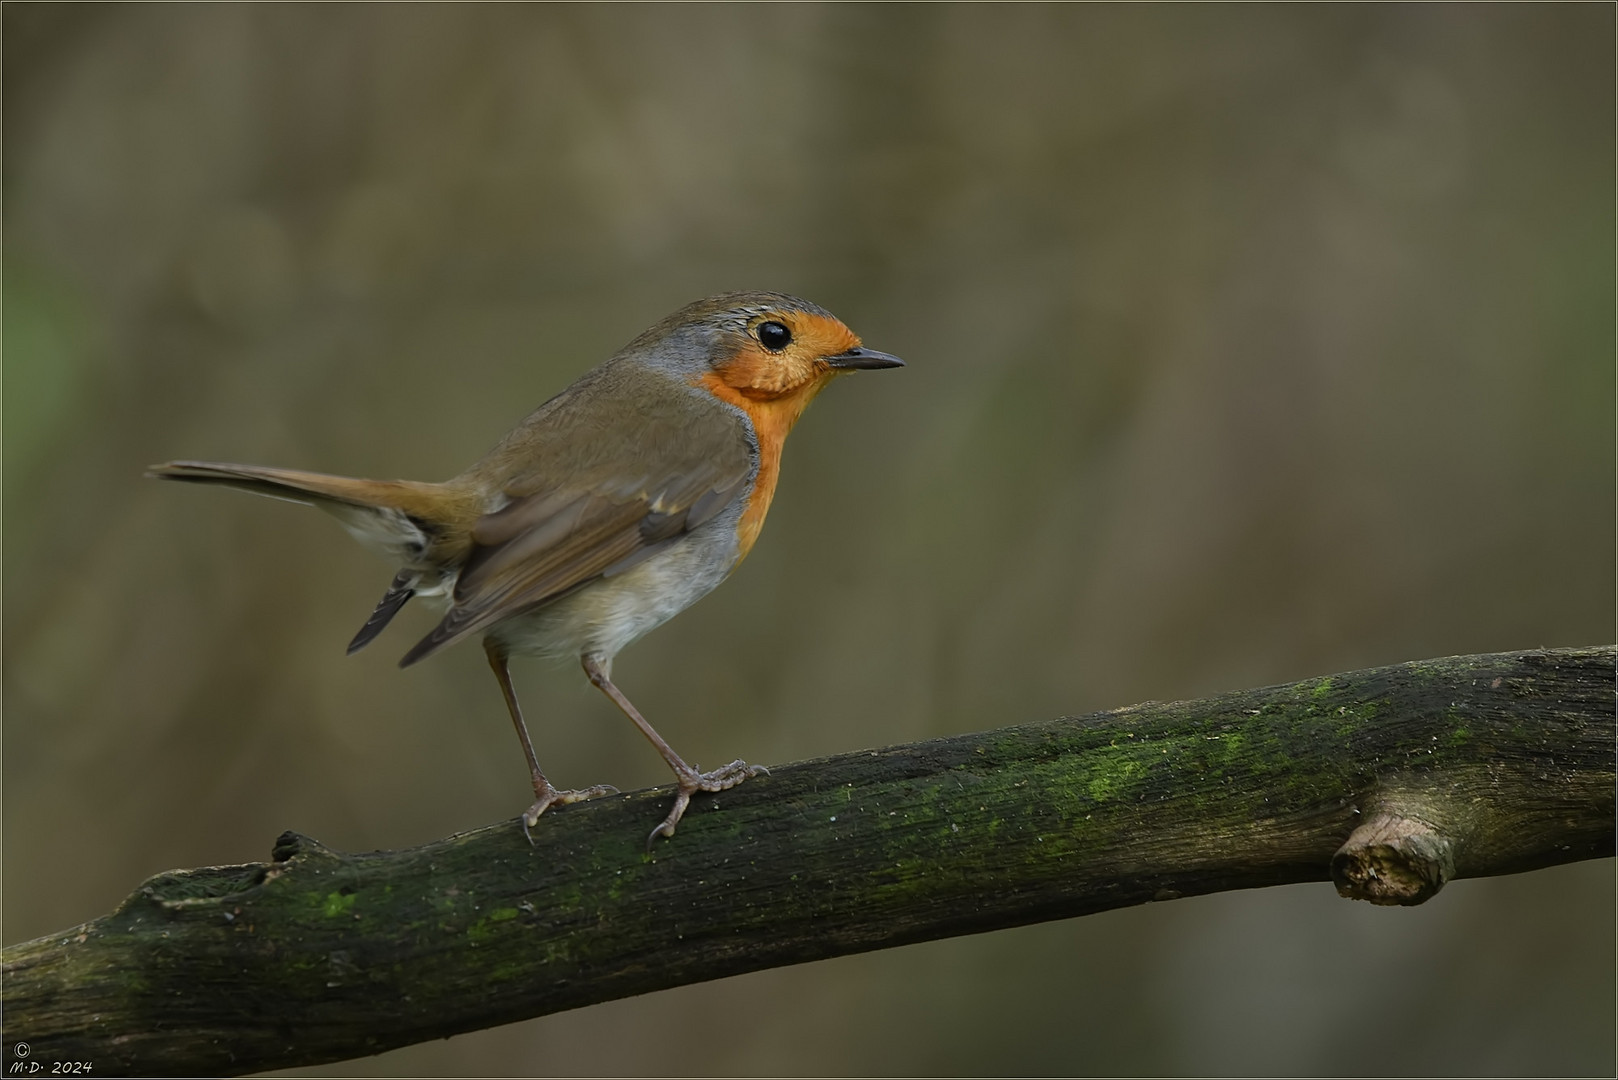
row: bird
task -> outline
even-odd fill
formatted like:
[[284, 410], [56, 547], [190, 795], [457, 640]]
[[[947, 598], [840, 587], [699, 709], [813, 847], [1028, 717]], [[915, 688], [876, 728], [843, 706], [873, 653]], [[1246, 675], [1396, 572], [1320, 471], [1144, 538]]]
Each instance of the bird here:
[[610, 784], [560, 790], [542, 772], [509, 674], [512, 656], [577, 658], [587, 676], [651, 743], [676, 776], [675, 803], [646, 840], [673, 836], [694, 794], [727, 790], [769, 770], [739, 760], [705, 773], [685, 763], [611, 679], [614, 658], [623, 648], [696, 602], [731, 574], [754, 546], [775, 494], [785, 438], [812, 400], [835, 378], [855, 371], [904, 367], [899, 357], [867, 348], [843, 322], [820, 306], [790, 294], [760, 291], [726, 293], [693, 302], [665, 318], [533, 411], [476, 463], [444, 483], [362, 479], [265, 466], [182, 460], [151, 466], [147, 475], [167, 480], [220, 485], [320, 508], [357, 539], [394, 560], [401, 568], [348, 647], [350, 655], [372, 642], [414, 596], [445, 609], [441, 619], [399, 662], [404, 668], [478, 634], [530, 768], [535, 801], [519, 818], [528, 839], [546, 809], [617, 792]]

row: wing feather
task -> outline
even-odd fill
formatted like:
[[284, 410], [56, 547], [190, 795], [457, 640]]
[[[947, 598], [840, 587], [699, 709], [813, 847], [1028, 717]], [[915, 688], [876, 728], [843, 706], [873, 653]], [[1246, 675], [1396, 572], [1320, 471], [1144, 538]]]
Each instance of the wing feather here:
[[[617, 403], [597, 401], [588, 425], [572, 425], [572, 439], [553, 438], [568, 429], [566, 403], [553, 403], [541, 431], [526, 432], [525, 458], [546, 463], [502, 478], [503, 507], [480, 518], [471, 529], [472, 549], [459, 575], [449, 613], [400, 661], [403, 667], [504, 619], [543, 606], [599, 578], [619, 574], [673, 544], [718, 514], [744, 491], [754, 466], [750, 438], [741, 421], [716, 403], [700, 402], [685, 411], [665, 409], [633, 417], [633, 438], [623, 439], [623, 424], [602, 424], [599, 413]], [[549, 441], [579, 464], [571, 470], [563, 453], [543, 456]]]

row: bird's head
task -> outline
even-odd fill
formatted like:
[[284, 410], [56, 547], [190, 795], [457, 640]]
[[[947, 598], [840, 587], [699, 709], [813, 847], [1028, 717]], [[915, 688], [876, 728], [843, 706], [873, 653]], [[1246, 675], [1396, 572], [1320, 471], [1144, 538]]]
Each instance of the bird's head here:
[[735, 403], [793, 402], [798, 410], [835, 376], [857, 370], [904, 366], [900, 358], [863, 347], [860, 338], [839, 319], [817, 305], [787, 294], [761, 292], [724, 294], [693, 303], [670, 316], [631, 345], [674, 362], [690, 380]]

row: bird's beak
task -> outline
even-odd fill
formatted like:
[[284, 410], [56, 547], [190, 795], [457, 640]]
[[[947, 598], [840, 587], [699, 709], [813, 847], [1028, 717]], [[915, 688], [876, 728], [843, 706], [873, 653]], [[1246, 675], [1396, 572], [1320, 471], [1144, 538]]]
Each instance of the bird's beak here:
[[899, 367], [905, 366], [903, 361], [896, 356], [857, 346], [842, 353], [822, 358], [822, 362], [830, 368], [843, 370], [876, 369]]

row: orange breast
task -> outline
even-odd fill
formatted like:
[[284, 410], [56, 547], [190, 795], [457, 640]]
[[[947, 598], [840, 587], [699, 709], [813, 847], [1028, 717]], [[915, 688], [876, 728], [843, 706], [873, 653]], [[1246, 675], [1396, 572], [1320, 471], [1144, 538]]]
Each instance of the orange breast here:
[[809, 403], [832, 376], [815, 378], [786, 393], [762, 399], [726, 383], [717, 372], [710, 372], [701, 377], [700, 384], [716, 397], [743, 410], [751, 421], [759, 444], [760, 458], [758, 475], [738, 526], [739, 562], [746, 556], [756, 541], [772, 501], [779, 475], [781, 455], [786, 436]]

